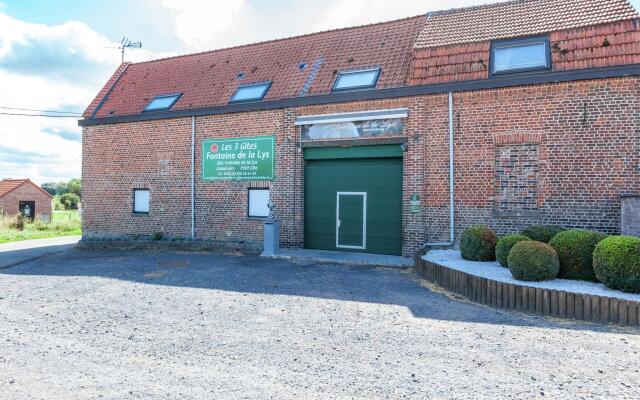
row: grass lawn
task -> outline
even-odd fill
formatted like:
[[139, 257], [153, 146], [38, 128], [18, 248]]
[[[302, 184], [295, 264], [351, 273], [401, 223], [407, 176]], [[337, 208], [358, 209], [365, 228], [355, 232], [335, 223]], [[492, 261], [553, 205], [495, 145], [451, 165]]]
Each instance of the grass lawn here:
[[33, 239], [66, 236], [81, 235], [81, 227], [80, 214], [78, 210], [65, 210], [61, 211], [53, 211], [52, 220], [48, 222], [37, 221], [33, 223], [26, 223], [22, 231], [18, 230], [10, 223], [16, 221], [11, 218], [0, 218], [0, 243], [12, 242], [17, 241]]

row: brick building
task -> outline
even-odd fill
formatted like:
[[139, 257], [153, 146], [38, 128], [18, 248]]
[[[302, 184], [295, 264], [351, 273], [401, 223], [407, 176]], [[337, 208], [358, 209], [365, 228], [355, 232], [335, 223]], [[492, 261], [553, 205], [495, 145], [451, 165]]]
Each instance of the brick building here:
[[2, 214], [11, 216], [20, 213], [32, 219], [37, 218], [48, 220], [51, 218], [52, 208], [52, 196], [40, 187], [28, 179], [4, 179], [0, 181], [0, 216]]
[[134, 64], [122, 64], [91, 103], [79, 123], [83, 128], [83, 230], [86, 238], [162, 234], [167, 236], [202, 238], [260, 244], [268, 201], [275, 203], [275, 216], [282, 221], [281, 243], [285, 246], [412, 255], [424, 244], [446, 244], [456, 240], [467, 225], [487, 224], [502, 234], [542, 222], [615, 233], [620, 231], [620, 197], [640, 190], [640, 18], [627, 0], [519, 0], [497, 4], [429, 13], [422, 16]]

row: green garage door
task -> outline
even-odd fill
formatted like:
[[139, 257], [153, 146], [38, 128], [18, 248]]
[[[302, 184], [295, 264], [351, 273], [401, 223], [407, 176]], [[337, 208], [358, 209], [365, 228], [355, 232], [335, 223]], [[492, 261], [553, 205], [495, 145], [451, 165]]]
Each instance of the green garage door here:
[[398, 145], [391, 146], [365, 146], [339, 149], [333, 148], [309, 149], [305, 150], [305, 248], [344, 251], [353, 251], [382, 254], [401, 255], [402, 247], [402, 153]]

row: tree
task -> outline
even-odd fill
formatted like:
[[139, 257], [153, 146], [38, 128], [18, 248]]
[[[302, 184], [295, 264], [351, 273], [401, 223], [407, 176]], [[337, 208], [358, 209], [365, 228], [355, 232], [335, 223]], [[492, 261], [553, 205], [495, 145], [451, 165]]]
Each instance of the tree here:
[[60, 196], [60, 201], [65, 207], [65, 209], [77, 209], [80, 201], [80, 197], [73, 193], [66, 193]]
[[58, 184], [53, 182], [49, 182], [47, 183], [43, 183], [40, 187], [51, 195], [54, 196], [57, 194], [57, 188]]
[[57, 193], [55, 194], [62, 195], [63, 195], [69, 192], [67, 183], [65, 182], [58, 182], [57, 185], [57, 189], [56, 187]]
[[72, 193], [78, 196], [79, 197], [81, 197], [81, 180], [76, 178], [71, 180], [67, 183], [67, 187], [68, 193]]
[[53, 197], [53, 204], [54, 210], [65, 210], [65, 208], [64, 203], [63, 205], [60, 198], [61, 197], [57, 195]]

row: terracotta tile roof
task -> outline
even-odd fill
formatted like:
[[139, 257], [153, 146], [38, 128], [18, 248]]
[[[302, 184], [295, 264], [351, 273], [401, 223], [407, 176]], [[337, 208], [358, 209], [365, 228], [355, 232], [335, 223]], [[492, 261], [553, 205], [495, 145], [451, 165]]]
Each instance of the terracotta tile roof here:
[[26, 183], [31, 184], [39, 190], [45, 193], [50, 197], [53, 197], [49, 193], [45, 191], [41, 187], [34, 183], [29, 179], [2, 179], [0, 182], [0, 197], [2, 197], [16, 189]]
[[[383, 88], [404, 86], [409, 66], [412, 48], [425, 19], [424, 15], [395, 21], [322, 32], [295, 37], [146, 62], [120, 66], [116, 72], [83, 114], [88, 118], [107, 94], [95, 117], [139, 114], [154, 96], [172, 93], [183, 93], [171, 110], [198, 108], [221, 105], [226, 105], [239, 85], [264, 81], [273, 81], [265, 99], [270, 100], [318, 94], [325, 94], [330, 92], [338, 71], [379, 66], [382, 70], [377, 87]], [[245, 75], [238, 79], [240, 73]]]
[[131, 63], [127, 62], [123, 62], [117, 69], [110, 78], [105, 84], [96, 96], [83, 113], [83, 117], [87, 118], [92, 116], [93, 111], [99, 106], [101, 101], [108, 95], [118, 80], [126, 70]]
[[4, 179], [0, 181], [0, 197], [1, 197], [17, 188], [27, 181], [27, 179]]
[[588, 27], [578, 28], [571, 30], [554, 32], [549, 35], [552, 48], [552, 66], [555, 71], [570, 70], [629, 64], [640, 64], [640, 24], [633, 20], [627, 20], [614, 23]]
[[638, 14], [628, 0], [517, 0], [501, 3], [429, 13], [427, 21], [416, 42], [415, 48], [426, 48], [478, 42], [497, 39], [545, 33], [638, 18]]
[[[625, 20], [616, 22], [553, 32], [549, 34], [551, 49], [551, 63], [553, 71], [576, 70], [621, 65], [640, 64], [640, 24], [635, 20]], [[490, 50], [491, 40], [481, 42], [435, 47], [414, 49], [407, 85], [425, 85], [450, 82], [483, 79], [489, 78]]]

